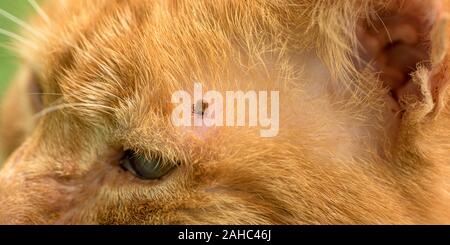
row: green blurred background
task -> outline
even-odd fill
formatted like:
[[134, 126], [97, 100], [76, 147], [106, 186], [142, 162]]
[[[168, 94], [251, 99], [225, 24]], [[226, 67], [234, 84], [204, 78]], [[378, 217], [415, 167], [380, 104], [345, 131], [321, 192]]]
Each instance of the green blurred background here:
[[[7, 87], [8, 83], [13, 76], [17, 68], [18, 62], [14, 54], [9, 50], [7, 46], [11, 46], [13, 40], [0, 32], [0, 98], [3, 96]], [[28, 0], [0, 0], [0, 8], [5, 11], [21, 19], [26, 21], [28, 16], [33, 13], [33, 9]], [[9, 20], [0, 14], [0, 29], [19, 34], [20, 34], [21, 27]]]

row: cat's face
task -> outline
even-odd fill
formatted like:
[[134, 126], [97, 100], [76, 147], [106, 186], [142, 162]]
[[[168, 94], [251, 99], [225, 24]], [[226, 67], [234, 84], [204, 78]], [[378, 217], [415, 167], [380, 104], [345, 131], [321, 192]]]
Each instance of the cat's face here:
[[[286, 0], [274, 1], [154, 1], [68, 0], [48, 2], [41, 16], [37, 16], [20, 49], [24, 63], [5, 101], [2, 117], [2, 148], [7, 153], [11, 153], [0, 174], [0, 223], [6, 223], [259, 223], [388, 223], [449, 222], [448, 191], [450, 137], [446, 43], [445, 3], [440, 1], [337, 1]], [[177, 104], [172, 102], [177, 90], [194, 95], [195, 84], [201, 84], [204, 93], [214, 91], [223, 96], [225, 105], [230, 91], [256, 92], [258, 109], [265, 105], [260, 99], [267, 93], [270, 124], [263, 125], [260, 115], [254, 126], [246, 120], [243, 126], [176, 126], [172, 120]], [[216, 103], [205, 103], [192, 97], [189, 117], [213, 117], [203, 112]], [[224, 122], [231, 115], [230, 108], [240, 111], [237, 105], [223, 108]], [[261, 137], [261, 131], [273, 129], [271, 137]]]

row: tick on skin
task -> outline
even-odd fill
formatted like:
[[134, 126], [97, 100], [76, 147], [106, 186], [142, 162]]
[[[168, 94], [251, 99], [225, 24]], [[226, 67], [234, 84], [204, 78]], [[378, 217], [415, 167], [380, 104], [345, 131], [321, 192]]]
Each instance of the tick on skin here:
[[208, 103], [202, 100], [200, 100], [196, 102], [198, 103], [192, 105], [192, 113], [195, 115], [199, 115], [203, 118], [206, 111], [209, 105]]

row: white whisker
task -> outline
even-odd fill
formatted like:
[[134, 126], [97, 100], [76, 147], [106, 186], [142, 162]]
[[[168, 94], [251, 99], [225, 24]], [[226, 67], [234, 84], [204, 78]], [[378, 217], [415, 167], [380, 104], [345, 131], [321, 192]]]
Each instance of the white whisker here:
[[19, 35], [14, 33], [0, 28], [0, 34], [2, 34], [13, 39], [26, 45], [32, 48], [37, 49], [36, 45], [35, 45], [31, 42], [27, 40], [23, 37]]
[[48, 107], [35, 114], [33, 117], [34, 119], [38, 119], [50, 113], [69, 108], [83, 108], [81, 107], [90, 108], [96, 108], [105, 109], [107, 110], [102, 110], [103, 113], [106, 113], [112, 115], [113, 108], [108, 106], [101, 105], [88, 103], [73, 103], [67, 104], [63, 103], [65, 104], [59, 104], [54, 106]]
[[30, 4], [35, 10], [44, 20], [47, 24], [50, 24], [50, 19], [43, 9], [40, 7], [38, 3], [34, 0], [28, 0], [28, 1]]
[[43, 34], [35, 30], [29, 25], [20, 19], [6, 11], [0, 8], [0, 15], [1, 15], [18, 25], [22, 27], [32, 33], [36, 36], [43, 36]]
[[33, 116], [34, 119], [38, 119], [50, 113], [61, 110], [66, 108], [70, 108], [71, 106], [67, 104], [59, 104], [61, 105], [57, 105], [50, 107], [46, 108], [37, 113]]
[[64, 94], [58, 93], [27, 93], [30, 95], [54, 95], [61, 96]]
[[17, 54], [15, 53], [19, 53], [15, 51], [17, 51], [17, 47], [11, 44], [1, 43], [0, 44], [0, 48], [4, 48], [2, 49], [7, 50], [11, 53], [8, 55], [12, 55], [12, 57], [17, 57]]

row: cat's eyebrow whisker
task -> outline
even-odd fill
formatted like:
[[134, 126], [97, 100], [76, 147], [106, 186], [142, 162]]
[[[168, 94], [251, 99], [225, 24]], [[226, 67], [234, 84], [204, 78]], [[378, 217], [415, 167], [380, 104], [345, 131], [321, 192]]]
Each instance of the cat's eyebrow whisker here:
[[69, 108], [90, 108], [101, 109], [102, 112], [111, 115], [114, 108], [107, 106], [97, 104], [87, 103], [62, 103], [64, 104], [59, 104], [49, 107], [46, 108], [35, 114], [33, 117], [35, 120], [40, 118], [50, 113]]
[[18, 25], [22, 27], [36, 36], [41, 37], [45, 36], [40, 32], [34, 29], [29, 25], [22, 20], [20, 19], [8, 12], [3, 9], [0, 8], [0, 15], [8, 19]]
[[45, 108], [42, 110], [33, 115], [33, 119], [36, 120], [44, 116], [53, 112], [54, 112], [65, 109], [65, 108], [69, 108], [72, 107], [68, 104], [58, 104], [53, 106]]
[[10, 51], [9, 55], [11, 55], [13, 57], [17, 57], [18, 59], [17, 51], [17, 47], [14, 45], [10, 43], [0, 43], [0, 48], [2, 48], [6, 50], [9, 50]]
[[19, 35], [4, 29], [0, 28], [0, 34], [4, 35], [13, 39], [30, 47], [37, 50], [37, 46], [35, 45], [31, 42], [27, 40], [23, 37]]
[[47, 24], [50, 24], [50, 19], [43, 9], [40, 7], [38, 3], [34, 0], [28, 0], [28, 1], [30, 4], [41, 17]]
[[50, 95], [61, 96], [64, 94], [60, 93], [28, 93], [28, 95]]

